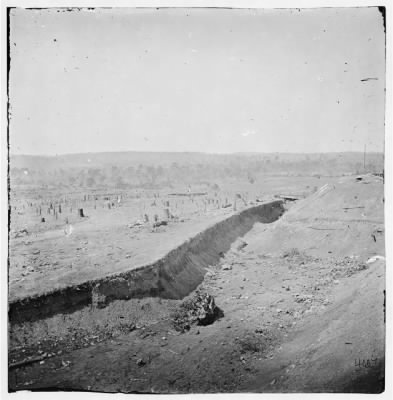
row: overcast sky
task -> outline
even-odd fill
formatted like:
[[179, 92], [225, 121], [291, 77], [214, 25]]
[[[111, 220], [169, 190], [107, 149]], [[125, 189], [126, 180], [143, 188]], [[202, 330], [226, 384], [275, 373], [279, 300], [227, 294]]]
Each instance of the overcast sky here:
[[[13, 154], [54, 154], [107, 151], [197, 151], [218, 153], [245, 152], [278, 152], [363, 151], [365, 143], [369, 151], [382, 151], [384, 138], [384, 91], [385, 81], [383, 20], [377, 8], [332, 8], [300, 10], [153, 9], [147, 10], [116, 9], [71, 11], [15, 9], [11, 11], [10, 42], [11, 59], [10, 86], [11, 121], [10, 128], [10, 149]], [[365, 78], [378, 78], [362, 82]]]

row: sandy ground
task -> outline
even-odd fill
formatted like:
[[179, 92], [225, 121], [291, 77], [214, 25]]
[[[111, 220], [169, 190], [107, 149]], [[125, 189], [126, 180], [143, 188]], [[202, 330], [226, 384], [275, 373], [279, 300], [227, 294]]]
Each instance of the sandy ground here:
[[[234, 245], [217, 266], [211, 266], [201, 287], [213, 295], [224, 316], [209, 326], [194, 326], [186, 333], [179, 333], [173, 325], [170, 312], [181, 301], [161, 301], [157, 299], [143, 299], [137, 302], [117, 302], [111, 310], [124, 315], [139, 312], [146, 317], [139, 325], [100, 336], [110, 322], [96, 321], [96, 334], [86, 344], [82, 336], [74, 336], [75, 346], [45, 347], [45, 342], [23, 348], [23, 339], [17, 352], [26, 354], [34, 347], [34, 353], [41, 355], [36, 362], [10, 368], [9, 385], [11, 390], [52, 388], [117, 392], [171, 393], [230, 392], [357, 392], [380, 393], [384, 387], [384, 299], [385, 279], [383, 205], [383, 185], [379, 178], [365, 177], [359, 182], [353, 177], [346, 177], [322, 187], [313, 195], [294, 204], [283, 218], [271, 224], [257, 224], [243, 239], [247, 246]], [[36, 340], [40, 334], [25, 327], [25, 334]], [[106, 321], [103, 315], [107, 310], [93, 315]]]

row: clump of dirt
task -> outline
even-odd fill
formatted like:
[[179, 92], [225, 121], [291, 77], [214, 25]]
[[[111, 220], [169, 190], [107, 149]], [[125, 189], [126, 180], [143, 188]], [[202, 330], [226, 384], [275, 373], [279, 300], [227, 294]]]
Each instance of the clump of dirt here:
[[189, 330], [193, 324], [205, 326], [214, 323], [219, 318], [223, 317], [224, 315], [223, 311], [216, 305], [213, 297], [208, 293], [199, 289], [191, 296], [187, 298], [172, 312], [171, 317], [174, 327], [177, 331], [184, 332]]

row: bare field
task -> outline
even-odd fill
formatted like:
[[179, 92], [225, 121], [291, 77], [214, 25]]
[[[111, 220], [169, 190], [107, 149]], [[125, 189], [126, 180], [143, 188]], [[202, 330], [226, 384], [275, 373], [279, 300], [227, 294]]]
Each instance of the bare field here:
[[[116, 191], [107, 192], [89, 191], [66, 193], [50, 191], [37, 194], [35, 190], [21, 192], [14, 191], [11, 202], [10, 259], [9, 279], [11, 300], [46, 292], [58, 287], [62, 287], [148, 264], [212, 224], [244, 208], [273, 199], [275, 195], [290, 194], [302, 197], [315, 191], [322, 181], [317, 178], [295, 178], [270, 178], [255, 184], [227, 184], [215, 191], [207, 186], [193, 186], [191, 194], [186, 186], [157, 191], [150, 190]], [[77, 211], [82, 208], [85, 217], [80, 217]]]

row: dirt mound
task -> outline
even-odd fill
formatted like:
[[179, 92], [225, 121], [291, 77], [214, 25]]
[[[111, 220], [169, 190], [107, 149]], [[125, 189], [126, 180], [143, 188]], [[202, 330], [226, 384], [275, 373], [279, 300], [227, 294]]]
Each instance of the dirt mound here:
[[176, 330], [183, 332], [190, 330], [191, 326], [194, 324], [204, 326], [212, 324], [216, 320], [224, 316], [223, 311], [216, 305], [213, 297], [208, 293], [198, 290], [193, 295], [182, 302], [173, 313], [171, 317], [173, 321], [173, 324]]
[[257, 226], [252, 238], [245, 237], [250, 249], [266, 254], [280, 255], [293, 249], [299, 249], [314, 257], [328, 256], [333, 253], [336, 257], [347, 257], [356, 256], [363, 258], [368, 256], [384, 254], [385, 241], [384, 236], [384, 187], [379, 177], [368, 177], [363, 181], [358, 181], [353, 177], [346, 177], [333, 184], [325, 184], [314, 194], [290, 207], [289, 211], [279, 220], [273, 223], [267, 230], [265, 226]]

